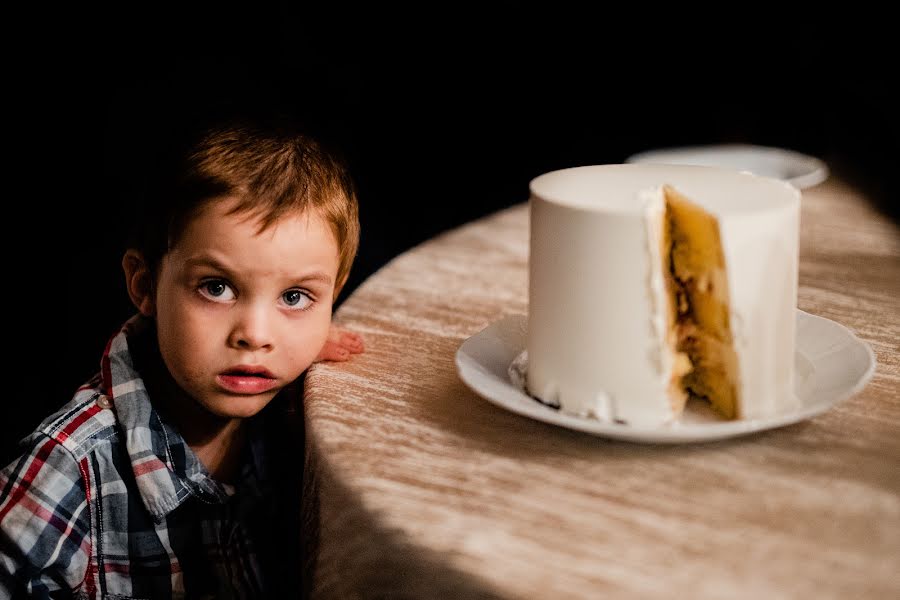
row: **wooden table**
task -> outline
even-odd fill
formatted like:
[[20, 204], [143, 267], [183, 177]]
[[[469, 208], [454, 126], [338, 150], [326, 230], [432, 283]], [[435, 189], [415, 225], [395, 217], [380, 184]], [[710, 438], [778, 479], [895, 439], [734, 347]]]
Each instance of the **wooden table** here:
[[813, 420], [776, 430], [721, 442], [682, 446], [654, 446], [611, 441], [542, 423], [505, 411], [471, 392], [458, 378], [453, 357], [462, 341], [503, 316], [527, 313], [528, 205], [516, 206], [440, 236], [398, 257], [358, 288], [337, 313], [337, 322], [365, 334], [367, 352], [347, 363], [315, 365], [308, 374], [305, 395], [308, 466], [304, 502], [311, 537], [319, 530], [312, 587], [314, 598], [602, 598], [900, 598], [900, 230], [877, 212], [853, 189], [833, 180], [803, 193], [799, 308], [844, 324], [872, 346], [879, 362], [874, 378], [862, 392]]

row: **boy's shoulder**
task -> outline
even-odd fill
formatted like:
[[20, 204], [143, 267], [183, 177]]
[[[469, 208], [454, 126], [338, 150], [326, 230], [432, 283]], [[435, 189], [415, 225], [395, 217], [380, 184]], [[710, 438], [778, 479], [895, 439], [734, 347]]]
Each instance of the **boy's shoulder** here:
[[77, 461], [92, 451], [97, 444], [116, 432], [114, 412], [110, 409], [111, 403], [107, 396], [101, 392], [99, 375], [77, 390], [72, 399], [58, 410], [43, 420], [36, 430], [22, 440], [21, 445], [25, 451], [37, 444], [41, 444], [49, 438], [67, 450]]

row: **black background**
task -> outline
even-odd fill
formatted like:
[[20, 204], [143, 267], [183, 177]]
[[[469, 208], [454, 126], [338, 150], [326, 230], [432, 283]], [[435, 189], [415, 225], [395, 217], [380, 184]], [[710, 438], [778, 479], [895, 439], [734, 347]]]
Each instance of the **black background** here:
[[[79, 7], [77, 12], [37, 15], [13, 59], [7, 82], [7, 129], [17, 160], [8, 163], [6, 232], [8, 241], [7, 297], [16, 301], [8, 310], [10, 334], [18, 358], [10, 364], [9, 433], [3, 436], [4, 464], [14, 443], [96, 371], [105, 341], [133, 311], [125, 295], [119, 263], [130, 205], [156, 149], [191, 116], [234, 102], [289, 111], [346, 158], [360, 190], [362, 230], [361, 249], [342, 299], [390, 258], [441, 231], [527, 199], [530, 178], [556, 168], [623, 161], [630, 154], [655, 147], [730, 142], [787, 147], [824, 158], [835, 174], [863, 188], [878, 208], [896, 219], [898, 186], [892, 172], [897, 153], [896, 62], [877, 15], [834, 15], [828, 24], [785, 13], [619, 14], [608, 7], [588, 12], [563, 5], [501, 2], [475, 8], [450, 3], [429, 8], [366, 8], [333, 4], [255, 4], [253, 8], [213, 5], [185, 10], [143, 6], [126, 13]], [[18, 376], [20, 364], [36, 373]]]

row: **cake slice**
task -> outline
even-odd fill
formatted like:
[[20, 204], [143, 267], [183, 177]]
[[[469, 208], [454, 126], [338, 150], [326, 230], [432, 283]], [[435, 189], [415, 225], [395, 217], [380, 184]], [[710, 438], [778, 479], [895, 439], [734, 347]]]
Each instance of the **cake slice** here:
[[681, 412], [688, 397], [693, 396], [708, 400], [714, 409], [728, 420], [740, 417], [738, 360], [734, 349], [729, 317], [728, 278], [717, 218], [669, 186], [662, 187], [664, 198], [664, 212], [660, 238], [662, 263], [666, 294], [666, 344], [674, 357], [669, 389], [669, 396], [675, 413]]

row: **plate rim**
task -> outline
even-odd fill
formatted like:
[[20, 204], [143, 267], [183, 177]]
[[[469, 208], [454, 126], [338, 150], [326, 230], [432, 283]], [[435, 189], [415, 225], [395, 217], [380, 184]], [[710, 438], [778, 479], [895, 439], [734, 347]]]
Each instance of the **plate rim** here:
[[[628, 156], [624, 162], [635, 164], [641, 163], [660, 164], [670, 164], [663, 162], [658, 162], [647, 159], [657, 155], [707, 153], [735, 151], [744, 151], [761, 155], [779, 155], [786, 160], [799, 161], [810, 165], [809, 171], [799, 175], [785, 179], [777, 178], [778, 180], [787, 182], [801, 190], [815, 186], [827, 180], [830, 174], [829, 166], [822, 159], [793, 149], [752, 144], [727, 143], [723, 144], [696, 145], [663, 147], [645, 150]], [[676, 164], [690, 164], [688, 163], [672, 163]], [[758, 176], [767, 176], [757, 173]]]
[[[490, 329], [500, 327], [502, 323], [513, 322], [524, 329], [528, 315], [512, 314], [493, 321], [476, 333], [466, 338], [459, 346], [455, 354], [455, 362], [458, 376], [469, 389], [487, 401], [508, 411], [556, 426], [580, 431], [600, 437], [633, 442], [674, 444], [710, 442], [778, 428], [810, 419], [830, 409], [860, 392], [871, 380], [877, 366], [877, 359], [870, 345], [841, 323], [797, 309], [797, 319], [818, 321], [836, 329], [848, 342], [865, 351], [868, 363], [865, 372], [847, 389], [838, 394], [805, 405], [794, 411], [763, 418], [683, 425], [678, 423], [655, 426], [635, 426], [595, 420], [559, 412], [532, 399], [530, 403], [508, 402], [496, 398], [465, 376], [470, 366], [464, 363], [468, 358], [481, 368], [481, 364], [464, 352], [466, 345], [484, 335]], [[506, 380], [500, 381], [523, 398], [529, 398], [522, 391]], [[493, 377], [493, 372], [485, 368]]]

